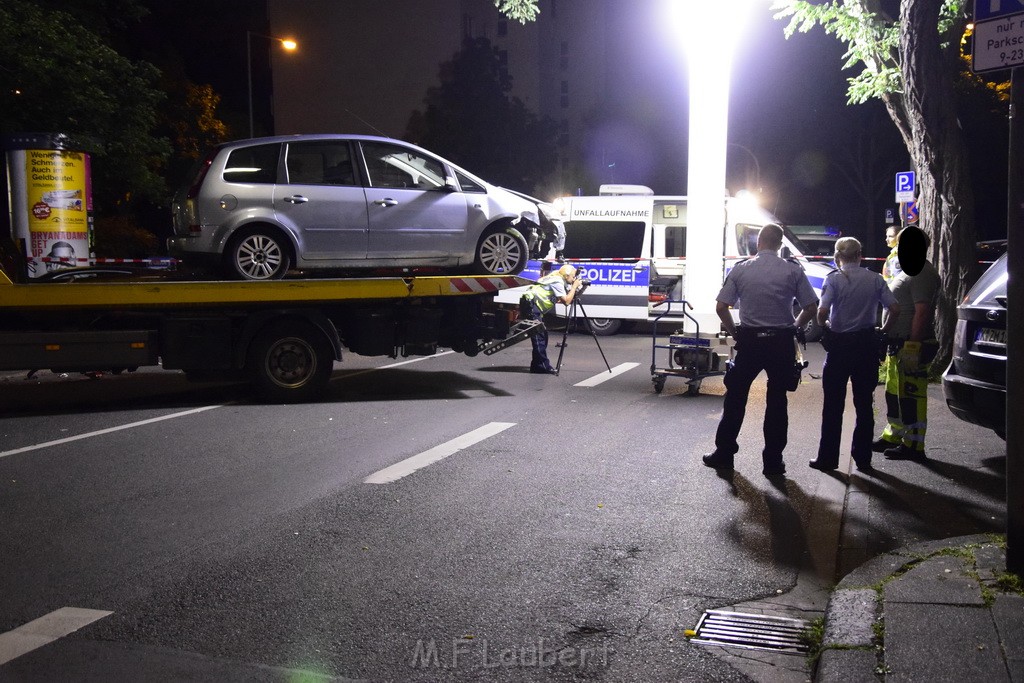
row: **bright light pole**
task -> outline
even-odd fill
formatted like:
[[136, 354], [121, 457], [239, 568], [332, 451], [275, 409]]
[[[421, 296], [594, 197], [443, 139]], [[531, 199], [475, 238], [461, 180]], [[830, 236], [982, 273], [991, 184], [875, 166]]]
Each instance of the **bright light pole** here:
[[249, 129], [249, 138], [254, 137], [253, 95], [252, 76], [251, 39], [253, 36], [262, 37], [280, 43], [285, 50], [291, 52], [298, 48], [295, 40], [276, 37], [247, 31], [247, 64], [248, 86]]
[[715, 300], [723, 279], [728, 105], [732, 56], [751, 8], [759, 0], [720, 0], [714, 3], [695, 0], [666, 0], [674, 21], [672, 25], [685, 45], [688, 63], [689, 85], [689, 129], [686, 251], [687, 255], [684, 297], [693, 307], [693, 314], [704, 330], [718, 330], [720, 323], [715, 312]]
[[761, 172], [759, 162], [756, 156], [750, 149], [737, 143], [728, 143], [728, 146], [736, 147], [746, 152], [750, 156], [754, 163], [755, 169], [755, 187], [751, 188], [760, 194], [761, 189], [761, 178], [760, 174]]

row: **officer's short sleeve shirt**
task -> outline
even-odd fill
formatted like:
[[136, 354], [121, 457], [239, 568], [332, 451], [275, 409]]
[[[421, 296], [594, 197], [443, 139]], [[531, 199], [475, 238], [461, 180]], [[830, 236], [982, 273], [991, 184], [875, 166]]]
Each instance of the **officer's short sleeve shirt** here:
[[798, 264], [781, 258], [775, 252], [761, 251], [753, 258], [739, 263], [730, 272], [717, 298], [718, 301], [739, 308], [740, 325], [752, 327], [781, 327], [790, 326], [794, 323], [793, 306], [794, 299], [801, 308], [816, 303], [817, 298], [803, 270]]
[[873, 328], [876, 323], [879, 304], [886, 308], [895, 302], [895, 298], [882, 276], [855, 264], [847, 264], [840, 270], [836, 270], [828, 275], [823, 286], [820, 307], [829, 310], [829, 325], [833, 332], [841, 333]]

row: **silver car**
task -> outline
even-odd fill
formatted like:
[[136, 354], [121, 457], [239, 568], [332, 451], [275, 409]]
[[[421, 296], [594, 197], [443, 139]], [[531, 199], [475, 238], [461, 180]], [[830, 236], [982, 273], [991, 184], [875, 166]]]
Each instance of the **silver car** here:
[[390, 138], [354, 135], [295, 135], [244, 140], [220, 145], [203, 159], [191, 185], [177, 193], [173, 205], [175, 236], [168, 241], [169, 252], [187, 263], [205, 262], [221, 267], [229, 277], [253, 280], [278, 279], [291, 269], [324, 270], [415, 268], [455, 268], [480, 275], [519, 273], [528, 258], [527, 238], [541, 222], [537, 204], [486, 182], [451, 163], [416, 146]]

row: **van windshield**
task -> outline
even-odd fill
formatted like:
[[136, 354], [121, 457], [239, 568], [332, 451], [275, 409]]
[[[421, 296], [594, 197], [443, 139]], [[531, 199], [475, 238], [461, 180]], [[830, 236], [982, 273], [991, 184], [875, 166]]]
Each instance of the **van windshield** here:
[[611, 221], [570, 221], [565, 224], [566, 240], [563, 257], [573, 259], [628, 258], [644, 258], [642, 251], [645, 231], [645, 223], [641, 221], [633, 222]]

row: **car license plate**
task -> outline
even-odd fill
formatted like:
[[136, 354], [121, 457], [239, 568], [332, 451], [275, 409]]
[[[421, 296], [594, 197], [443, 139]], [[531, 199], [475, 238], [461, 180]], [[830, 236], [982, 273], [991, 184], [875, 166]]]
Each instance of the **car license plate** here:
[[1007, 338], [1007, 331], [1004, 329], [988, 328], [981, 328], [978, 338], [978, 341], [982, 343], [992, 343], [1005, 345]]

